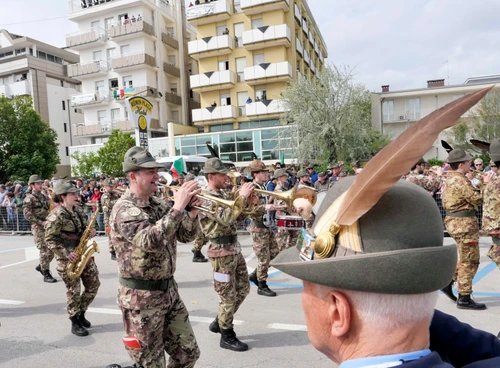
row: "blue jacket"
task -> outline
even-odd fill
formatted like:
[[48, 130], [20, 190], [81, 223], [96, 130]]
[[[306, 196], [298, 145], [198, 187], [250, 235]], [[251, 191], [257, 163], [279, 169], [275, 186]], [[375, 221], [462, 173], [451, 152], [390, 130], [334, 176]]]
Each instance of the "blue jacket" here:
[[315, 170], [312, 175], [310, 175], [311, 183], [313, 186], [314, 184], [318, 179], [318, 175]]

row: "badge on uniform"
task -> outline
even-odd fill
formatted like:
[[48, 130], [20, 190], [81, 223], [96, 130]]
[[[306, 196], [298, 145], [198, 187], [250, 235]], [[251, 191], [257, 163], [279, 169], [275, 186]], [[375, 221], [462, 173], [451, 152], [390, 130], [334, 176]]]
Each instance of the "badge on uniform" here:
[[131, 216], [135, 217], [139, 215], [140, 215], [141, 211], [139, 208], [135, 207], [132, 207], [127, 209], [127, 214]]
[[297, 242], [297, 247], [299, 251], [299, 256], [302, 261], [310, 261], [314, 259], [314, 242], [315, 238], [310, 235], [306, 229], [302, 229], [302, 231], [299, 235]]

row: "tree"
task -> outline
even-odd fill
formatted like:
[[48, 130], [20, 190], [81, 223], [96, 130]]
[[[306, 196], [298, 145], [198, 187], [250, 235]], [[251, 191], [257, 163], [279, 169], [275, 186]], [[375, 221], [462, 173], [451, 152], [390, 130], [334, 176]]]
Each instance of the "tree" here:
[[0, 183], [9, 180], [27, 180], [29, 176], [36, 173], [43, 178], [48, 178], [56, 172], [56, 165], [61, 162], [58, 153], [57, 134], [46, 122], [42, 121], [41, 117], [33, 108], [31, 97], [22, 96], [11, 99], [1, 96], [0, 101]]
[[72, 165], [71, 170], [72, 168], [72, 174], [77, 177], [89, 178], [93, 176], [98, 169], [98, 164], [97, 155], [95, 152], [81, 153], [77, 151], [70, 156], [77, 161], [77, 164]]
[[113, 129], [108, 140], [104, 145], [97, 153], [97, 161], [100, 171], [105, 174], [115, 177], [121, 177], [125, 175], [122, 169], [122, 165], [126, 151], [135, 145], [135, 138], [129, 133], [125, 133], [118, 129]]
[[302, 162], [328, 162], [352, 160], [370, 157], [390, 141], [388, 137], [372, 130], [371, 123], [371, 94], [362, 84], [356, 84], [353, 80], [352, 70], [346, 67], [339, 68], [333, 65], [332, 67], [326, 66], [317, 78], [308, 79], [304, 78], [298, 78], [294, 80], [284, 93], [286, 105], [288, 111], [282, 115], [282, 123], [295, 126], [297, 130], [296, 139], [292, 139], [288, 148], [295, 150], [295, 156]]

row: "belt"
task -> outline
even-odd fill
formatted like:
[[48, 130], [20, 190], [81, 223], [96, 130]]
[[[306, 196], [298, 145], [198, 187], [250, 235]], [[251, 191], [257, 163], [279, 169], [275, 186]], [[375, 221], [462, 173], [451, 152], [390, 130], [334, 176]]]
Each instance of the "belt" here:
[[452, 212], [446, 211], [446, 216], [453, 217], [474, 217], [476, 216], [476, 212], [475, 211], [459, 212]]
[[128, 278], [118, 278], [121, 285], [129, 288], [154, 291], [155, 290], [162, 290], [164, 291], [169, 289], [173, 280], [173, 275], [169, 278], [160, 280], [143, 280]]
[[227, 235], [229, 236], [224, 236], [213, 238], [210, 239], [211, 242], [215, 244], [232, 244], [237, 241], [237, 235]]

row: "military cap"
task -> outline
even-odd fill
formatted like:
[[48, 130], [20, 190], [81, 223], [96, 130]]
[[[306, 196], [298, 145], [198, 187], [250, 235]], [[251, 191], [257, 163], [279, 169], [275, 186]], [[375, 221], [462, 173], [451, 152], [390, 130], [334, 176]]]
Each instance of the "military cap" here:
[[[443, 246], [443, 226], [440, 212], [434, 201], [425, 190], [404, 180], [400, 180], [387, 191], [373, 207], [350, 226], [342, 226], [340, 231], [335, 237], [335, 248], [329, 257], [320, 259], [314, 252], [311, 260], [304, 260], [298, 247], [292, 247], [280, 253], [272, 263], [274, 267], [290, 275], [306, 281], [339, 289], [386, 294], [418, 294], [436, 291], [448, 285], [455, 272], [457, 257], [457, 249], [455, 245]], [[340, 181], [328, 191], [318, 210], [315, 225], [331, 206], [351, 185], [356, 177], [350, 177]], [[299, 240], [299, 246], [310, 240], [304, 234]]]
[[185, 175], [183, 173], [179, 173], [178, 176], [178, 178], [181, 178], [185, 179]]
[[108, 178], [103, 181], [103, 186], [108, 186], [112, 187], [116, 185], [115, 184], [113, 180]]
[[331, 167], [331, 169], [336, 169], [340, 168], [340, 165], [338, 164], [333, 164]]
[[249, 167], [251, 173], [256, 172], [265, 171], [269, 171], [265, 164], [262, 161], [258, 160], [253, 160]]
[[304, 169], [302, 169], [298, 171], [297, 176], [298, 177], [309, 176], [309, 173]]
[[69, 180], [63, 179], [59, 180], [58, 180], [54, 190], [56, 195], [60, 195], [70, 193], [75, 193], [79, 191], [79, 189], [74, 186], [73, 182]]
[[348, 174], [349, 173], [345, 170], [343, 170], [339, 173], [339, 177], [346, 177]]
[[309, 165], [305, 168], [308, 169], [314, 169], [314, 166], [313, 165]]
[[462, 149], [455, 149], [451, 151], [450, 152], [446, 162], [449, 163], [459, 163], [467, 161], [472, 160], [473, 157]]
[[218, 158], [211, 158], [206, 161], [204, 166], [203, 171], [206, 174], [214, 174], [218, 173], [227, 174], [229, 171], [225, 166], [222, 161]]
[[186, 176], [185, 181], [186, 179], [186, 182], [190, 181], [195, 179], [195, 175], [191, 173], [188, 173]]
[[157, 162], [151, 154], [150, 152], [141, 147], [135, 146], [128, 150], [125, 154], [124, 161], [122, 165], [123, 169], [125, 173], [142, 169], [147, 168], [165, 168], [162, 164]]
[[344, 162], [343, 161], [339, 161], [338, 163], [339, 167], [340, 167], [344, 166]]
[[326, 177], [327, 173], [326, 175], [326, 172], [323, 171], [318, 173], [318, 177]]
[[287, 172], [283, 169], [278, 169], [274, 171], [274, 177], [277, 178], [284, 176], [289, 176]]
[[33, 184], [39, 182], [44, 182], [44, 180], [42, 180], [39, 176], [35, 174], [36, 175], [32, 175], [29, 177], [29, 181], [28, 184]]
[[495, 139], [497, 140], [492, 141], [489, 148], [491, 160], [495, 162], [498, 161], [500, 161], [500, 139]]

